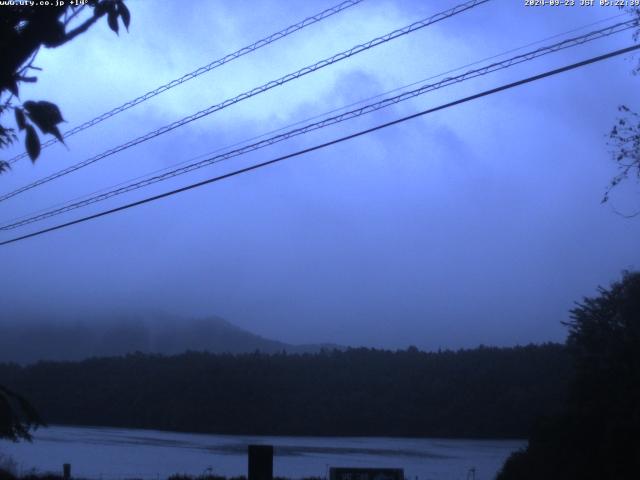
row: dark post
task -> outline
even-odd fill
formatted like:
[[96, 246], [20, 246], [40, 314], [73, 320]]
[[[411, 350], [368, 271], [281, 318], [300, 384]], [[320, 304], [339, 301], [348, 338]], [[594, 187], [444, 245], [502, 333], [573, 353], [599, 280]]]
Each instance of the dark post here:
[[64, 480], [70, 480], [71, 476], [71, 464], [67, 463], [63, 464], [63, 476]]
[[273, 446], [269, 445], [248, 445], [248, 480], [273, 480]]

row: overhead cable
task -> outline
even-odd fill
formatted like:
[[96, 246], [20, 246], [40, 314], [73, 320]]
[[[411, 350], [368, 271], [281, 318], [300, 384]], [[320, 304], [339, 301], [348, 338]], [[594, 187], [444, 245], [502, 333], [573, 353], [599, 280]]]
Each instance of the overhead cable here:
[[593, 26], [602, 24], [614, 19], [628, 15], [626, 12], [615, 15], [602, 19], [519, 46], [434, 75], [361, 99], [356, 101], [288, 124], [214, 149], [161, 168], [152, 171], [88, 193], [80, 195], [69, 200], [60, 202], [46, 208], [42, 208], [7, 220], [7, 223], [16, 222], [20, 220], [86, 199], [96, 196], [101, 193], [116, 189], [129, 183], [154, 176], [162, 172], [167, 172], [178, 167], [229, 149], [255, 141], [329, 115], [346, 110], [357, 105], [361, 105], [389, 94], [401, 91], [462, 70], [534, 46]]
[[[67, 131], [62, 135], [65, 139], [80, 132], [162, 93], [223, 65], [290, 35], [308, 26], [312, 25], [360, 3], [365, 0], [348, 0], [296, 23], [238, 50], [158, 87], [144, 94]], [[12, 164], [28, 156], [26, 151], [9, 159], [8, 163]], [[57, 139], [52, 138], [41, 144], [42, 149], [57, 143]]]
[[409, 34], [490, 1], [491, 0], [472, 0], [447, 10], [359, 45], [328, 58], [250, 90], [235, 97], [209, 107], [194, 114], [150, 132], [104, 152], [5, 194], [0, 195], [0, 202], [4, 201], [17, 195], [85, 167], [105, 158], [180, 127], [237, 103], [306, 75], [402, 36]]
[[627, 30], [634, 27], [634, 21], [623, 22], [573, 38], [547, 46], [498, 62], [452, 77], [448, 77], [438, 82], [422, 86], [416, 89], [324, 119], [242, 147], [160, 174], [145, 178], [139, 181], [65, 205], [61, 207], [51, 209], [43, 213], [0, 226], [0, 231], [7, 231], [49, 218], [141, 188], [235, 157], [287, 140], [291, 138], [355, 118], [448, 86], [501, 70], [562, 50], [573, 47]]
[[410, 115], [367, 129], [320, 144], [263, 162], [170, 191], [97, 213], [1, 242], [0, 246], [6, 245], [44, 234], [135, 207], [222, 180], [280, 162], [284, 160], [296, 157], [356, 138], [397, 124], [474, 100], [552, 76], [640, 49], [640, 45], [635, 45], [617, 50], [595, 57], [513, 82], [476, 94]]

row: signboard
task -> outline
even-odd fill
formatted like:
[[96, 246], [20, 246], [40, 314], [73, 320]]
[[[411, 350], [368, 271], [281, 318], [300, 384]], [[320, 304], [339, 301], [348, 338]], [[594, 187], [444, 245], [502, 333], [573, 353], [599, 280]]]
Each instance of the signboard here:
[[338, 467], [332, 467], [330, 470], [330, 480], [404, 480], [404, 473], [402, 468], [360, 468]]

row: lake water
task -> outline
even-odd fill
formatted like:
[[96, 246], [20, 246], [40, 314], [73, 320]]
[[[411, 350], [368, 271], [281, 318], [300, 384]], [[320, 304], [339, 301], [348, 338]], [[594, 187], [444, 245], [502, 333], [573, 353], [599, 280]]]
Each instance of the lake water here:
[[72, 463], [72, 476], [108, 480], [138, 478], [152, 480], [162, 480], [174, 473], [197, 475], [208, 472], [228, 476], [247, 475], [247, 444], [270, 444], [275, 446], [274, 475], [295, 478], [310, 476], [325, 477], [330, 466], [357, 467], [393, 467], [404, 468], [405, 476], [412, 480], [465, 480], [471, 477], [469, 470], [475, 467], [475, 479], [480, 480], [491, 480], [509, 454], [525, 445], [525, 441], [505, 440], [472, 440], [340, 437], [280, 437], [191, 434], [144, 430], [52, 426], [37, 431], [32, 444], [0, 441], [0, 454], [11, 455], [20, 473], [31, 470], [60, 472], [63, 463]]

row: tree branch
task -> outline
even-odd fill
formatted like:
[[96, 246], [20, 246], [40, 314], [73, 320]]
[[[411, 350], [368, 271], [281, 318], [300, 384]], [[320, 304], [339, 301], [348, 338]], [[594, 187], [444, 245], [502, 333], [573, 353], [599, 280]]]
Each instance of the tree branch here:
[[65, 27], [69, 24], [72, 19], [76, 16], [83, 10], [85, 6], [83, 5], [82, 5], [73, 12], [69, 17], [65, 19], [64, 23]]
[[66, 33], [63, 40], [60, 44], [61, 45], [71, 40], [81, 33], [83, 33], [91, 27], [102, 15], [95, 15], [88, 19], [80, 25], [74, 29]]

